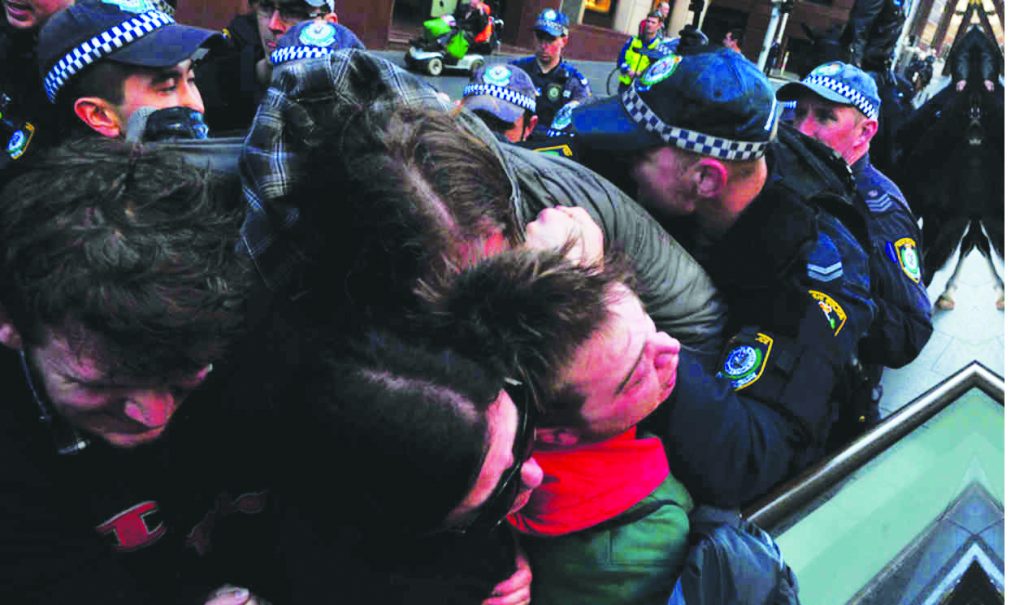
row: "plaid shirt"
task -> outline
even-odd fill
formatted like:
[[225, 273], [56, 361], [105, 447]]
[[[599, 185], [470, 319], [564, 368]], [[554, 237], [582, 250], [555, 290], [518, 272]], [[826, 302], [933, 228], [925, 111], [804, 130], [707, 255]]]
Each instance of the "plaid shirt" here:
[[[361, 107], [373, 104], [424, 107], [449, 110], [436, 91], [419, 78], [390, 62], [363, 51], [345, 49], [320, 58], [292, 62], [275, 68], [273, 81], [257, 111], [252, 127], [245, 140], [240, 161], [240, 172], [247, 211], [239, 245], [254, 261], [260, 274], [269, 287], [277, 288], [283, 285], [296, 265], [305, 259], [302, 251], [277, 236], [298, 222], [300, 210], [288, 196], [305, 177], [303, 146], [297, 142], [315, 140], [319, 126], [335, 116], [339, 107]], [[459, 114], [476, 135], [497, 147], [495, 137], [472, 116]], [[518, 198], [518, 188], [513, 177], [514, 198]]]

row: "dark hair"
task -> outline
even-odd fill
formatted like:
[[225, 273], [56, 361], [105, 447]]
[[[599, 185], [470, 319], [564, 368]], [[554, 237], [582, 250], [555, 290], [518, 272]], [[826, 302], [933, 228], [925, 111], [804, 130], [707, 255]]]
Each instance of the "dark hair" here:
[[293, 194], [306, 219], [295, 234], [311, 262], [303, 271], [304, 287], [316, 294], [310, 297], [313, 315], [344, 315], [360, 324], [368, 315], [375, 323], [396, 317], [414, 306], [413, 288], [424, 276], [458, 266], [462, 247], [477, 245], [492, 227], [499, 228], [514, 245], [520, 239], [511, 201], [512, 186], [495, 151], [452, 116], [435, 110], [377, 104], [362, 108], [346, 107], [346, 114], [337, 116], [341, 131], [323, 137], [324, 142], [304, 152], [309, 156], [304, 186]]
[[69, 80], [58, 94], [56, 101], [58, 119], [56, 124], [62, 133], [73, 136], [93, 133], [92, 129], [78, 118], [74, 110], [75, 101], [85, 97], [98, 97], [118, 106], [125, 101], [125, 83], [130, 75], [146, 70], [146, 68], [124, 64], [109, 60], [100, 60], [88, 66]]
[[522, 249], [496, 255], [451, 278], [446, 284], [425, 285], [420, 291], [432, 310], [431, 325], [425, 332], [432, 332], [458, 350], [488, 356], [490, 365], [509, 367], [509, 372], [524, 380], [542, 417], [538, 420], [540, 426], [580, 426], [583, 397], [564, 381], [564, 374], [580, 347], [605, 324], [608, 317], [608, 302], [615, 284], [633, 285], [632, 274], [618, 255], [608, 255], [601, 267], [579, 265], [567, 259], [564, 251], [538, 251]]
[[39, 344], [46, 327], [63, 329], [72, 338], [89, 334], [101, 337], [100, 361], [128, 375], [143, 377], [197, 369], [219, 357], [242, 326], [244, 297], [249, 284], [249, 267], [232, 249], [242, 217], [237, 186], [231, 186], [173, 154], [100, 137], [70, 141], [48, 153], [0, 191], [0, 300], [28, 344]]
[[[326, 497], [323, 491], [335, 482], [343, 491], [346, 513], [363, 525], [398, 534], [421, 534], [442, 528], [445, 519], [467, 495], [480, 474], [489, 442], [486, 410], [496, 401], [503, 382], [500, 374], [451, 351], [402, 340], [386, 332], [374, 331], [348, 349], [317, 349], [310, 373], [301, 381], [306, 385], [305, 404], [310, 406], [312, 423], [305, 447], [311, 448], [313, 458], [338, 469], [338, 476], [325, 481], [322, 474], [314, 480], [299, 473], [293, 477], [292, 493], [314, 513], [337, 517], [336, 499]], [[322, 507], [323, 502], [331, 502], [332, 509]], [[323, 473], [320, 465], [312, 472]]]
[[731, 34], [731, 37], [736, 41], [738, 45], [742, 46], [743, 42], [744, 30], [741, 28], [730, 28], [723, 35], [723, 40], [725, 35], [726, 34]]

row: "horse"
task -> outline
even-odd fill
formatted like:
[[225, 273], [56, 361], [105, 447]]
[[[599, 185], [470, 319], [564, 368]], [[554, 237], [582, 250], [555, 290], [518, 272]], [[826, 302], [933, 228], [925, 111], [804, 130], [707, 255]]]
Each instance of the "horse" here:
[[957, 92], [953, 82], [914, 113], [900, 133], [900, 143], [907, 153], [901, 162], [901, 169], [892, 173], [916, 213], [923, 219], [922, 272], [924, 283], [929, 286], [935, 275], [960, 248], [955, 268], [936, 304], [939, 309], [953, 310], [963, 260], [975, 249], [984, 256], [996, 283], [996, 307], [1003, 310], [1005, 303], [1004, 283], [993, 263], [993, 253], [1004, 258], [1004, 181], [1003, 158], [1004, 123], [1001, 86], [992, 92], [978, 85]]

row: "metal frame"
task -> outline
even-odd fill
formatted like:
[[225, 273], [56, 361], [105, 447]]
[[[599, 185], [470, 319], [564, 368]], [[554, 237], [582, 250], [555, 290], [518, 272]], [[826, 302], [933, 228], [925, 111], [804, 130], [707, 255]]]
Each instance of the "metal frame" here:
[[922, 425], [950, 404], [974, 388], [980, 389], [1000, 404], [1004, 405], [1005, 387], [1003, 378], [975, 360], [902, 408], [838, 453], [804, 473], [744, 511], [744, 516], [765, 529], [769, 530], [821, 495], [879, 454]]

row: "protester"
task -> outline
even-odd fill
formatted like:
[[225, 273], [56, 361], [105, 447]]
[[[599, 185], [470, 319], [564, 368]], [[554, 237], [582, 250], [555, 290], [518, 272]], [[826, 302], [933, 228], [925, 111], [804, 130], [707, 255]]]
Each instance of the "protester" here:
[[663, 41], [662, 35], [663, 23], [660, 13], [653, 11], [640, 25], [640, 33], [628, 41], [621, 50], [618, 57], [619, 79], [619, 89], [620, 93], [631, 85], [635, 78], [642, 74], [651, 64], [670, 52], [660, 48]]
[[648, 70], [639, 86], [610, 99], [579, 108], [573, 116], [577, 139], [593, 148], [632, 153], [632, 172], [640, 199], [700, 261], [726, 296], [729, 310], [726, 332], [733, 336], [720, 359], [717, 376], [708, 376], [684, 355], [668, 424], [662, 428], [674, 472], [699, 501], [730, 508], [751, 501], [822, 457], [850, 364], [876, 310], [870, 298], [867, 257], [854, 233], [863, 234], [864, 224], [845, 196], [854, 194], [847, 167], [819, 144], [783, 126], [776, 141], [777, 104], [769, 83], [752, 63], [728, 49], [710, 49], [706, 52], [666, 58]]
[[922, 280], [918, 242], [922, 241], [916, 219], [899, 188], [888, 178], [872, 166], [869, 155], [870, 143], [878, 128], [877, 119], [881, 103], [874, 80], [859, 68], [840, 62], [830, 62], [815, 68], [799, 83], [787, 84], [778, 91], [778, 99], [797, 101], [794, 126], [801, 132], [826, 144], [842, 156], [851, 167], [857, 184], [857, 204], [869, 218], [871, 283], [873, 298], [878, 310], [870, 331], [859, 347], [859, 360], [864, 366], [863, 382], [855, 388], [852, 405], [842, 407], [834, 435], [835, 445], [843, 444], [878, 422], [883, 366], [899, 368], [914, 360], [928, 341], [932, 332], [930, 299]]
[[537, 106], [538, 124], [534, 131], [534, 138], [544, 138], [557, 112], [565, 105], [572, 102], [582, 102], [592, 95], [587, 78], [573, 65], [563, 60], [562, 53], [568, 41], [569, 24], [566, 15], [553, 9], [546, 9], [539, 14], [533, 28], [536, 45], [535, 56], [517, 59], [509, 63], [527, 72], [534, 84], [537, 92]]
[[661, 440], [639, 432], [636, 425], [650, 415], [674, 390], [680, 343], [657, 329], [629, 285], [629, 270], [617, 257], [596, 257], [592, 249], [575, 264], [558, 252], [515, 251], [499, 254], [458, 275], [448, 287], [433, 298], [435, 314], [446, 319], [445, 332], [453, 338], [465, 330], [462, 347], [470, 350], [481, 333], [497, 344], [488, 351], [499, 358], [515, 359], [528, 392], [534, 396], [539, 407], [536, 460], [545, 470], [545, 479], [511, 522], [523, 535], [533, 573], [532, 598], [539, 603], [575, 602], [621, 604], [667, 601], [682, 565], [687, 545], [687, 512], [694, 506], [686, 489], [671, 476]]
[[[148, 2], [84, 0], [53, 16], [42, 29], [39, 40], [40, 71], [48, 98], [57, 108], [63, 136], [94, 134], [115, 138], [125, 138], [130, 128], [130, 119], [140, 110], [175, 110], [175, 117], [196, 133], [193, 138], [205, 138], [206, 128], [202, 118], [204, 107], [202, 98], [195, 84], [192, 66], [197, 54], [218, 37], [214, 32], [177, 24], [168, 14], [154, 10]], [[142, 35], [127, 35], [131, 31], [137, 31]]]
[[[9, 399], [2, 408], [3, 494], [1, 594], [4, 602], [203, 603], [205, 595], [231, 579], [230, 568], [274, 575], [248, 554], [264, 551], [265, 478], [247, 476], [231, 464], [242, 449], [225, 426], [240, 436], [246, 433], [243, 418], [222, 418], [220, 386], [230, 371], [226, 353], [242, 331], [244, 306], [251, 273], [230, 248], [241, 218], [232, 188], [169, 153], [154, 153], [113, 140], [90, 138], [65, 144], [39, 159], [0, 192], [0, 340], [5, 347], [0, 363]], [[217, 603], [245, 603], [249, 594], [219, 594]], [[246, 538], [232, 545], [219, 540], [224, 530]]]
[[536, 115], [536, 92], [528, 75], [519, 68], [509, 65], [493, 65], [472, 74], [469, 85], [465, 87], [460, 105], [463, 109], [474, 112], [500, 140], [515, 143], [525, 141], [536, 126], [538, 119]]

